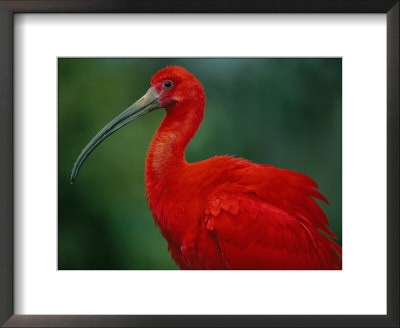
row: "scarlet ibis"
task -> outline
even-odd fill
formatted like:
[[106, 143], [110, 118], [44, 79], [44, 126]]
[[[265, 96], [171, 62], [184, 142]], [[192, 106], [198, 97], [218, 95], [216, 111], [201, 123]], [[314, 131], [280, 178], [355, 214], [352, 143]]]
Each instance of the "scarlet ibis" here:
[[244, 159], [231, 156], [219, 156], [189, 164], [185, 159], [185, 148], [201, 124], [205, 108], [205, 93], [202, 85], [195, 76], [182, 67], [169, 66], [157, 72], [152, 78], [151, 86], [145, 95], [105, 126], [87, 145], [76, 160], [71, 175], [71, 183], [75, 180], [79, 169], [89, 154], [106, 138], [129, 122], [156, 109], [165, 108], [166, 114], [151, 142], [146, 160], [145, 177], [147, 200], [156, 224], [166, 240], [172, 257], [181, 269], [341, 269], [341, 247], [333, 240], [337, 237], [331, 232], [326, 215], [315, 199], [328, 203], [325, 197], [317, 190], [318, 186], [311, 178], [303, 174], [262, 164], [256, 164]]

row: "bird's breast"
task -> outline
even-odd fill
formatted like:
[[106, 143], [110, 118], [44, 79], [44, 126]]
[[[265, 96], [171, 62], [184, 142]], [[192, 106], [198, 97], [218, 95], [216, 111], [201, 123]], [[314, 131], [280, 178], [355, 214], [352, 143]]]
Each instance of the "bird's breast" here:
[[201, 199], [195, 196], [193, 191], [189, 190], [183, 186], [179, 186], [165, 185], [161, 182], [157, 184], [151, 183], [147, 191], [149, 207], [157, 224], [164, 230], [168, 230], [182, 232], [194, 224], [200, 216], [201, 210]]

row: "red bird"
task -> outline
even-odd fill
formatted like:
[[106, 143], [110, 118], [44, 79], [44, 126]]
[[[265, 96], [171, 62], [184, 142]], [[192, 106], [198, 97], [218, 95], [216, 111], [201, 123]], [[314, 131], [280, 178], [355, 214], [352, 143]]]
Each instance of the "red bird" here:
[[167, 241], [172, 257], [181, 269], [341, 269], [341, 248], [330, 238], [336, 238], [329, 228], [326, 215], [313, 198], [327, 202], [326, 198], [316, 190], [317, 184], [306, 175], [267, 165], [252, 163], [244, 159], [227, 156], [217, 156], [199, 162], [189, 163], [184, 159], [185, 148], [201, 124], [205, 107], [205, 95], [202, 85], [193, 74], [181, 67], [169, 66], [156, 73], [151, 80], [151, 87], [146, 94], [103, 128], [84, 149], [75, 163], [71, 176], [73, 182], [82, 163], [95, 147], [111, 134], [129, 122], [155, 109], [165, 108], [166, 114], [152, 140], [146, 161], [146, 190], [149, 205], [155, 221]]

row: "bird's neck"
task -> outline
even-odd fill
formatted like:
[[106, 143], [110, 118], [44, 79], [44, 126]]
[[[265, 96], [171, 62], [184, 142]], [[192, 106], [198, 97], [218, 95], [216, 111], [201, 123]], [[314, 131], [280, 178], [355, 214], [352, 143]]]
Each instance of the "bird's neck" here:
[[187, 163], [185, 159], [185, 150], [187, 145], [194, 135], [201, 124], [204, 112], [204, 102], [199, 102], [189, 108], [183, 104], [177, 104], [170, 108], [166, 109], [166, 115], [156, 132], [151, 142], [146, 162], [146, 186], [149, 179], [161, 179], [171, 175], [173, 172], [177, 172], [183, 168]]

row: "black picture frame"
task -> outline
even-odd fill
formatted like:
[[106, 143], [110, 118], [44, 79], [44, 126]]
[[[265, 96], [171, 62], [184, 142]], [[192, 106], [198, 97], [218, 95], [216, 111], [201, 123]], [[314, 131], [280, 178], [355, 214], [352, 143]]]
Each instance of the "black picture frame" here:
[[[143, 327], [157, 326], [194, 327], [201, 326], [268, 327], [399, 327], [399, 93], [399, 0], [393, 0], [222, 0], [218, 1], [210, 0], [196, 1], [174, 0], [167, 1], [153, 0], [94, 0], [90, 1], [68, 0], [30, 0], [26, 1], [12, 0], [0, 0], [0, 234], [0, 323], [5, 327]], [[233, 316], [215, 315], [211, 316], [165, 315], [154, 316], [148, 315], [26, 315], [14, 315], [13, 233], [14, 154], [13, 133], [13, 16], [18, 13], [384, 13], [387, 17], [387, 243], [387, 315], [297, 315], [287, 316], [277, 315]]]

